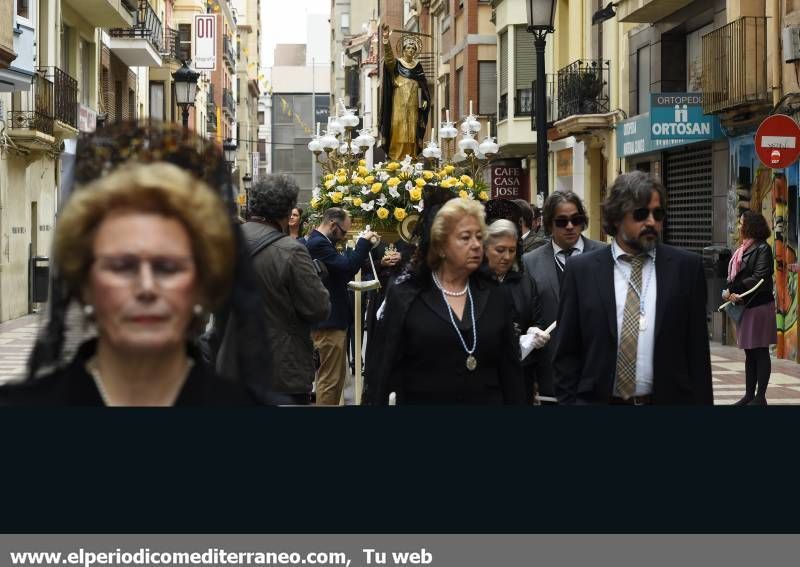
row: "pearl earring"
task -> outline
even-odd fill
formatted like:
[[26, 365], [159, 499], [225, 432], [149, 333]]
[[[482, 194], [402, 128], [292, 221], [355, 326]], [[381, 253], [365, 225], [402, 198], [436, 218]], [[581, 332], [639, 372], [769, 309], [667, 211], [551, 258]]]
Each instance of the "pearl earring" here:
[[194, 315], [198, 317], [202, 315], [204, 310], [202, 305], [198, 303], [193, 306], [193, 311]]
[[85, 304], [82, 308], [83, 313], [86, 318], [89, 319], [93, 317], [95, 312], [93, 305], [89, 304]]

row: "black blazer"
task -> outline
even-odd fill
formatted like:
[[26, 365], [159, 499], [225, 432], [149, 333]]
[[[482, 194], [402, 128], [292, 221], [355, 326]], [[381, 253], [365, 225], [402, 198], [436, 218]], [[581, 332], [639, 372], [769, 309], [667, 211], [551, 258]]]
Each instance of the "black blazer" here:
[[[614, 284], [614, 263], [610, 250], [606, 248], [577, 256], [568, 262], [560, 299], [553, 360], [557, 398], [564, 404], [608, 404], [612, 397], [616, 370], [617, 336], [616, 302]], [[706, 312], [706, 285], [701, 256], [667, 245], [658, 245], [656, 253], [656, 274], [657, 292], [654, 356], [653, 399], [654, 404], [713, 404], [712, 382]]]
[[763, 240], [752, 245], [743, 255], [741, 268], [734, 279], [729, 285], [729, 292], [740, 294], [752, 288], [762, 277], [764, 281], [756, 291], [743, 299], [743, 304], [748, 308], [762, 305], [768, 303], [774, 299], [773, 290], [773, 283], [774, 261], [771, 247]]

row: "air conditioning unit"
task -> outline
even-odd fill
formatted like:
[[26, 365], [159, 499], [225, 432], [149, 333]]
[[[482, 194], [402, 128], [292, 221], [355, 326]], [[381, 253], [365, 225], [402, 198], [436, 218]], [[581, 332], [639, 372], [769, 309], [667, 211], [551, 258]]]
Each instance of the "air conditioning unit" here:
[[782, 42], [783, 58], [786, 63], [792, 62], [800, 60], [800, 26], [789, 26], [782, 29]]

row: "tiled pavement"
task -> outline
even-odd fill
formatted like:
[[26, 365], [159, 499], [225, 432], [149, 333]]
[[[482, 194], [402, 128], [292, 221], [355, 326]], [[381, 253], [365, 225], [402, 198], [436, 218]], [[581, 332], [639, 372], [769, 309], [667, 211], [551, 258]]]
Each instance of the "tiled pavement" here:
[[[31, 315], [0, 324], [0, 383], [24, 375], [27, 356], [36, 334], [40, 319], [35, 315]], [[726, 347], [712, 342], [711, 353], [715, 402], [721, 405], [733, 403], [742, 396], [744, 388], [744, 352], [734, 347]], [[772, 374], [767, 396], [770, 405], [800, 405], [800, 364], [784, 360], [772, 359]]]

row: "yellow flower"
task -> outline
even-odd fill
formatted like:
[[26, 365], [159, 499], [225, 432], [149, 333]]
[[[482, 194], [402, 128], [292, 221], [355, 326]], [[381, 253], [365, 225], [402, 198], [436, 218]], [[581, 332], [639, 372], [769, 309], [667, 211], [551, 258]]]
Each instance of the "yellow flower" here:
[[434, 176], [434, 172], [429, 170], [425, 170], [422, 174], [425, 180], [431, 180]]
[[364, 182], [365, 184], [369, 184], [371, 185], [374, 181], [374, 176], [370, 175], [364, 178]]
[[324, 176], [325, 181], [326, 181], [334, 179], [335, 176], [332, 174], [328, 174]]
[[398, 207], [394, 209], [394, 218], [398, 221], [403, 221], [406, 217], [407, 213], [406, 213], [405, 209]]
[[444, 170], [446, 174], [450, 174], [454, 172], [455, 171], [455, 167], [452, 165], [446, 165], [444, 168]]
[[362, 177], [357, 177], [353, 179], [353, 183], [357, 185], [363, 185], [365, 181]]
[[395, 171], [399, 169], [401, 167], [399, 163], [395, 162], [389, 162], [391, 163], [387, 164], [386, 169], [390, 171]]
[[470, 176], [466, 175], [461, 175], [460, 180], [463, 184], [469, 186], [467, 187], [471, 187], [475, 184], [473, 180]]
[[421, 177], [416, 179], [415, 183], [417, 187], [422, 187], [426, 184], [426, 180], [423, 178]]
[[481, 201], [488, 201], [489, 197], [486, 191], [481, 191], [478, 196]]
[[458, 180], [456, 180], [454, 184], [454, 185], [456, 188], [460, 188], [464, 187], [464, 183]]
[[362, 199], [357, 197], [353, 199], [352, 203], [354, 207], [360, 207], [362, 204]]
[[422, 195], [422, 190], [419, 188], [414, 188], [409, 191], [409, 195], [411, 200], [414, 201], [418, 201], [421, 199]]
[[382, 184], [378, 182], [372, 184], [371, 188], [371, 192], [377, 194], [381, 192], [382, 190]]
[[325, 181], [325, 185], [326, 189], [330, 189], [332, 187], [336, 184], [336, 179], [330, 179]]
[[392, 177], [387, 180], [387, 185], [391, 187], [395, 187], [400, 184], [400, 179], [396, 177]]
[[366, 166], [366, 160], [364, 159], [360, 159], [358, 163], [359, 166]]
[[332, 202], [337, 204], [342, 202], [343, 197], [343, 193], [336, 191], [338, 192], [333, 192], [330, 194], [331, 200]]
[[378, 209], [376, 213], [379, 219], [383, 220], [389, 217], [389, 212], [386, 208], [382, 207], [378, 208]]
[[440, 186], [444, 188], [451, 188], [455, 185], [456, 181], [455, 178], [449, 177], [441, 181]]
[[318, 208], [320, 200], [318, 197], [315, 197], [311, 199], [310, 203], [311, 207], [315, 209]]
[[347, 171], [343, 168], [339, 168], [336, 172], [336, 176], [346, 175], [347, 173]]
[[337, 183], [340, 184], [345, 184], [347, 181], [347, 176], [343, 174], [342, 175], [338, 175], [336, 178]]
[[359, 166], [357, 170], [359, 176], [363, 177], [367, 175], [368, 174], [368, 170], [367, 168], [363, 166]]
[[459, 197], [463, 199], [468, 199], [468, 193], [466, 190], [462, 190], [460, 191], [459, 192]]

